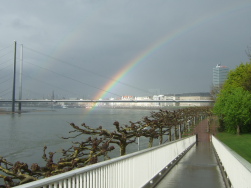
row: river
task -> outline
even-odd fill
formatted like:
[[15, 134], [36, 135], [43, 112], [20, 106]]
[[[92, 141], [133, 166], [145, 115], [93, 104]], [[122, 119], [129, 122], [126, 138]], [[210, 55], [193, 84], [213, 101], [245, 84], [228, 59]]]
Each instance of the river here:
[[[114, 121], [119, 121], [121, 125], [129, 124], [129, 120], [135, 122], [142, 119], [145, 116], [149, 116], [152, 110], [132, 109], [114, 109], [95, 108], [91, 109], [79, 108], [55, 109], [45, 108], [40, 108], [34, 109], [24, 108], [24, 110], [29, 110], [25, 113], [17, 114], [0, 114], [0, 156], [2, 156], [11, 162], [19, 161], [28, 163], [29, 164], [33, 163], [44, 164], [42, 157], [43, 151], [43, 146], [47, 146], [47, 151], [58, 151], [58, 154], [62, 149], [66, 149], [71, 145], [72, 140], [66, 140], [61, 138], [62, 136], [66, 137], [75, 134], [69, 134], [69, 131], [73, 130], [69, 124], [73, 122], [77, 125], [84, 123], [89, 126], [95, 128], [101, 125], [104, 128], [110, 130], [115, 129], [113, 125]], [[135, 152], [139, 149], [137, 143], [129, 145], [127, 153]], [[145, 149], [148, 143], [146, 139], [140, 139], [140, 149]], [[115, 145], [116, 149], [113, 153], [111, 157], [119, 156], [119, 151], [118, 146]], [[76, 139], [79, 140], [84, 139], [82, 136]], [[155, 140], [155, 145], [158, 143]]]

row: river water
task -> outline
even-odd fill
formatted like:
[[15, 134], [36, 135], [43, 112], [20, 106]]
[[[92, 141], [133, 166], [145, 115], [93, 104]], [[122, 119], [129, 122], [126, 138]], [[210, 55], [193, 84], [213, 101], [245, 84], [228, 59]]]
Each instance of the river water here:
[[[68, 147], [72, 145], [72, 140], [68, 139], [66, 140], [60, 137], [74, 136], [68, 132], [73, 130], [69, 124], [70, 123], [74, 123], [79, 126], [83, 123], [91, 127], [95, 128], [101, 125], [104, 128], [111, 130], [115, 130], [113, 123], [115, 121], [119, 121], [121, 125], [129, 124], [129, 120], [135, 122], [146, 116], [149, 116], [152, 110], [128, 109], [112, 109], [96, 108], [90, 109], [78, 108], [56, 109], [45, 108], [35, 109], [25, 109], [29, 112], [18, 114], [4, 114], [0, 115], [0, 156], [2, 156], [11, 162], [19, 161], [29, 163], [27, 164], [36, 163], [42, 166], [45, 163], [42, 158], [43, 150], [43, 146], [47, 146], [47, 151], [61, 151], [61, 149], [68, 149]], [[138, 144], [130, 144], [127, 150], [127, 154], [138, 150]], [[140, 139], [140, 149], [147, 149], [148, 139]], [[118, 146], [114, 145], [117, 149], [113, 152], [111, 157], [119, 156], [119, 151]], [[76, 140], [87, 139], [82, 137], [76, 138]], [[155, 145], [158, 143], [155, 140]]]

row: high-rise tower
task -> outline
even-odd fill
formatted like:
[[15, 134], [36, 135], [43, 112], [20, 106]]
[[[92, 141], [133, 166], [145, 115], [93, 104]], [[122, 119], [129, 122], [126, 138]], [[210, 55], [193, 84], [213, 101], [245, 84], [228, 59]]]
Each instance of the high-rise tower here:
[[214, 68], [213, 69], [213, 85], [214, 87], [218, 87], [222, 86], [227, 78], [228, 72], [229, 72], [229, 68], [225, 66], [220, 65], [222, 64], [216, 64], [218, 65]]

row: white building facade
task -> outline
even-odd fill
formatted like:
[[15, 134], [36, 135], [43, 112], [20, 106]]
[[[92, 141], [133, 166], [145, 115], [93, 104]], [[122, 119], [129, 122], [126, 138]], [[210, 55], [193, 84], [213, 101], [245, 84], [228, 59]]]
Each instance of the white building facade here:
[[224, 83], [227, 78], [227, 76], [229, 72], [229, 68], [225, 66], [223, 66], [219, 64], [216, 64], [218, 65], [214, 68], [213, 69], [213, 86], [216, 87], [221, 87]]

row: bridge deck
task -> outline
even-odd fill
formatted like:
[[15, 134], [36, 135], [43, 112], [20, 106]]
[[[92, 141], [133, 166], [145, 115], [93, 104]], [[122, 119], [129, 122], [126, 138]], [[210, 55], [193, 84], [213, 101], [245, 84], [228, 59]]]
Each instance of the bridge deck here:
[[188, 152], [179, 162], [178, 164], [174, 166], [172, 170], [168, 173], [156, 187], [157, 188], [182, 188], [186, 187], [201, 188], [201, 187], [206, 188], [210, 188], [215, 187], [220, 188], [225, 186], [217, 161], [215, 157], [212, 144], [209, 140], [209, 135], [207, 132], [207, 120], [203, 120], [196, 129], [196, 133], [198, 133], [198, 137], [199, 143], [192, 147]]

